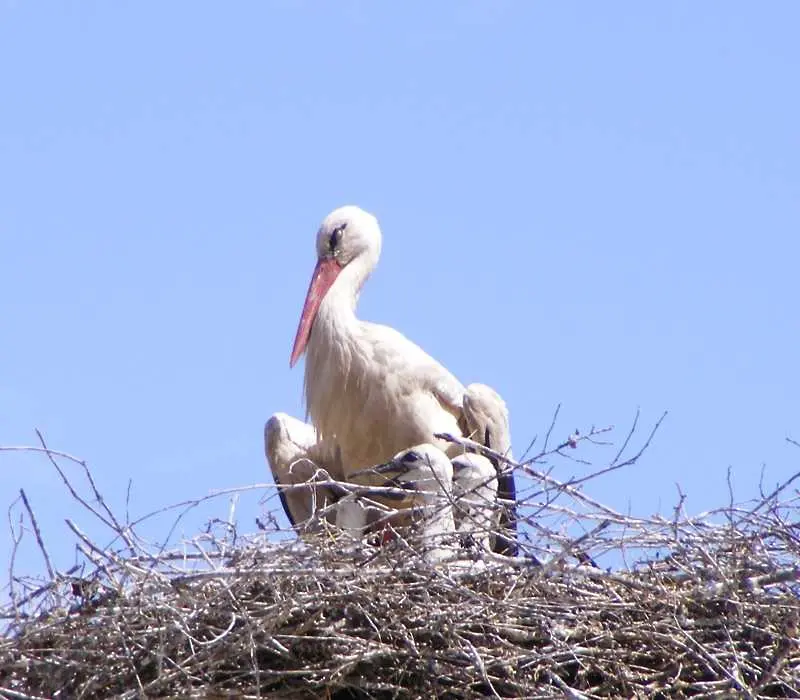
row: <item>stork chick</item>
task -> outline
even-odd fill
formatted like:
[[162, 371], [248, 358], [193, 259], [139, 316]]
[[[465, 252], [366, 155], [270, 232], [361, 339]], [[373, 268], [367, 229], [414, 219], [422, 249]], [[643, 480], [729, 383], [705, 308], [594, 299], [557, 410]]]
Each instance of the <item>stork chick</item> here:
[[456, 528], [462, 538], [462, 543], [486, 550], [490, 549], [491, 540], [497, 529], [499, 518], [497, 499], [497, 474], [494, 466], [485, 456], [469, 453], [465, 453], [454, 458], [451, 463], [454, 471], [454, 504]]
[[407, 491], [409, 497], [390, 520], [396, 528], [409, 531], [410, 540], [419, 542], [426, 547], [428, 555], [434, 559], [440, 559], [451, 552], [452, 536], [455, 531], [452, 503], [453, 475], [453, 466], [445, 453], [434, 445], [422, 444], [399, 452], [390, 462], [353, 474], [356, 479], [368, 476], [373, 483], [381, 479], [384, 486], [392, 486]]

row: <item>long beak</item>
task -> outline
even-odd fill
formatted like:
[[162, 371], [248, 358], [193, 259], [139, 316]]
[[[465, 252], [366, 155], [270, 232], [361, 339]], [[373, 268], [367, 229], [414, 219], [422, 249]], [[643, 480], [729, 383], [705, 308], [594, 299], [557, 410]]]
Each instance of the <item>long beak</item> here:
[[340, 273], [342, 268], [334, 258], [320, 258], [316, 264], [307, 293], [296, 335], [290, 359], [290, 367], [294, 366], [305, 350], [309, 339], [312, 327], [320, 305], [324, 297]]
[[350, 478], [355, 477], [376, 474], [384, 475], [389, 474], [401, 473], [403, 470], [393, 461], [389, 461], [389, 462], [357, 471], [350, 474]]

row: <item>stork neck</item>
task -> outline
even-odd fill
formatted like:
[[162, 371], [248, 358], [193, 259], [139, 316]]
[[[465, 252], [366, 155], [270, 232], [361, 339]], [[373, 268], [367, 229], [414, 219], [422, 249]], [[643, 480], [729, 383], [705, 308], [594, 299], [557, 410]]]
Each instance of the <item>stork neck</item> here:
[[345, 322], [355, 320], [355, 312], [362, 286], [374, 268], [377, 261], [366, 255], [357, 256], [344, 267], [327, 293], [320, 306], [319, 315], [330, 321], [340, 320]]

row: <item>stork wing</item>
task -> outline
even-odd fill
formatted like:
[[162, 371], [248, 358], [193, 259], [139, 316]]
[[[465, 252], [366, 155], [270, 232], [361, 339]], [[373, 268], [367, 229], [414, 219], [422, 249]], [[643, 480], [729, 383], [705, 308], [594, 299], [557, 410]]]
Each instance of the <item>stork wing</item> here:
[[389, 373], [402, 373], [414, 377], [421, 389], [431, 392], [445, 410], [460, 419], [463, 408], [464, 386], [440, 363], [398, 331], [386, 325], [362, 322], [362, 332], [369, 335], [375, 354], [374, 362], [376, 366], [385, 366]]
[[[292, 526], [300, 533], [308, 532], [319, 528], [314, 525], [314, 514], [326, 505], [338, 500], [331, 487], [312, 484], [322, 468], [335, 480], [343, 480], [342, 466], [336, 449], [330, 442], [318, 441], [314, 427], [284, 413], [276, 413], [266, 423], [264, 432], [266, 456], [279, 492], [281, 503]], [[289, 491], [279, 488], [283, 486], [296, 486], [304, 484], [308, 486]]]
[[[478, 384], [470, 384], [466, 389], [463, 400], [463, 417], [468, 433], [475, 440], [511, 459], [511, 443], [508, 413], [505, 403], [495, 391], [486, 385]], [[515, 557], [518, 553], [517, 538], [516, 493], [514, 472], [503, 468], [501, 464], [494, 463], [495, 468], [499, 473], [497, 487], [497, 499], [507, 502], [502, 509], [500, 520], [500, 529], [494, 541], [493, 551]]]

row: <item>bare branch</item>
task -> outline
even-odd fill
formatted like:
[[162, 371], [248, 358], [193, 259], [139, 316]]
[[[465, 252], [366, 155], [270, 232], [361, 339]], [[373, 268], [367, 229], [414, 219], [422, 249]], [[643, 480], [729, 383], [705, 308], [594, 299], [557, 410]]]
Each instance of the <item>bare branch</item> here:
[[33, 528], [36, 540], [45, 562], [48, 573], [51, 579], [55, 579], [56, 575], [52, 566], [50, 558], [45, 547], [37, 521], [24, 490], [20, 488], [20, 496], [23, 503], [28, 514], [31, 524]]

